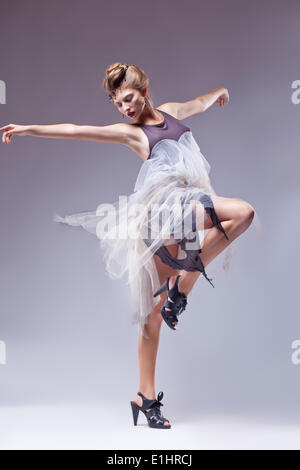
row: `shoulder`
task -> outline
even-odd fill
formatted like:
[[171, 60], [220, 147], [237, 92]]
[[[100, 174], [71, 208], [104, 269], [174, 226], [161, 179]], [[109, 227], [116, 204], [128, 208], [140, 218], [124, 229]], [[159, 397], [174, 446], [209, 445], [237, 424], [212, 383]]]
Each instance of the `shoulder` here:
[[119, 123], [114, 124], [109, 126], [105, 126], [107, 130], [110, 130], [120, 137], [123, 143], [127, 144], [131, 142], [133, 138], [134, 140], [138, 134], [138, 128], [132, 124], [119, 122]]
[[180, 103], [171, 102], [167, 102], [167, 103], [162, 104], [155, 109], [157, 109], [165, 112], [169, 114], [174, 117], [174, 118], [179, 119], [179, 113]]
[[118, 123], [113, 126], [118, 126], [119, 131], [123, 136], [122, 143], [139, 155], [144, 161], [145, 157], [144, 154], [145, 152], [144, 148], [147, 143], [147, 138], [144, 132], [139, 126], [127, 123]]
[[190, 116], [193, 113], [188, 113], [186, 107], [187, 103], [183, 102], [184, 103], [178, 102], [169, 102], [161, 105], [156, 109], [164, 111], [172, 116], [178, 120], [182, 120]]

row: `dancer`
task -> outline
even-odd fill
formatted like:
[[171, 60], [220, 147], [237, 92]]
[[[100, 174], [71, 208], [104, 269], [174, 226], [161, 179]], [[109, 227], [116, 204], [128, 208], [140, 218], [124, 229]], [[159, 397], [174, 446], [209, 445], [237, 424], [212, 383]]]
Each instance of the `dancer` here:
[[131, 403], [134, 425], [140, 410], [144, 413], [151, 428], [170, 429], [170, 422], [161, 414], [163, 392], [155, 393], [155, 370], [162, 320], [173, 330], [178, 323], [178, 316], [186, 309], [188, 296], [200, 274], [214, 287], [204, 268], [224, 250], [226, 257], [222, 269], [227, 270], [232, 257], [232, 242], [247, 229], [255, 218], [257, 224], [259, 220], [253, 207], [244, 200], [218, 196], [212, 187], [209, 176], [210, 165], [202, 153], [192, 134], [191, 129], [180, 121], [190, 116], [202, 113], [215, 103], [221, 107], [229, 102], [228, 89], [219, 88], [184, 103], [172, 102], [154, 107], [149, 91], [149, 79], [140, 67], [117, 62], [107, 68], [103, 86], [108, 93], [110, 102], [125, 116], [131, 119], [131, 123], [121, 123], [105, 126], [85, 126], [69, 124], [19, 126], [12, 124], [0, 128], [3, 132], [2, 143], [10, 143], [13, 135], [25, 135], [120, 143], [134, 151], [143, 161], [132, 193], [111, 204], [100, 204], [96, 210], [83, 211], [63, 217], [55, 213], [54, 221], [81, 227], [98, 237], [107, 272], [111, 279], [118, 279], [127, 274], [132, 301], [132, 322], [140, 325], [138, 346], [140, 377], [139, 391]]

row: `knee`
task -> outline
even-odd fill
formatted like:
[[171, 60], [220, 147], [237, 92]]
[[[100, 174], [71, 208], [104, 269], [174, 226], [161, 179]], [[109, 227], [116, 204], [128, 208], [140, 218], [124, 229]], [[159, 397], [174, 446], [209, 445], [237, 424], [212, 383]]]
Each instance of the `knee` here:
[[238, 218], [239, 220], [239, 225], [246, 229], [252, 222], [253, 219], [255, 214], [255, 209], [249, 203], [245, 202], [241, 203], [240, 202], [240, 207], [238, 212], [239, 214]]

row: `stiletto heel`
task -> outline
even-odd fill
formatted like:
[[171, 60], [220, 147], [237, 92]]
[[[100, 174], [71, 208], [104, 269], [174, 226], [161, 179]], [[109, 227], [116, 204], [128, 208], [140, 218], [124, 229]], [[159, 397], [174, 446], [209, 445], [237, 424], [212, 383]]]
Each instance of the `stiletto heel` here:
[[133, 401], [129, 402], [131, 403], [132, 412], [133, 416], [134, 425], [137, 425], [137, 422], [140, 409], [138, 405], [134, 402]]
[[158, 290], [155, 292], [154, 297], [155, 297], [163, 292], [163, 291], [168, 289], [168, 279], [170, 278], [167, 278]]
[[142, 398], [143, 402], [141, 407], [134, 402], [135, 401], [130, 401], [131, 406], [132, 410], [133, 418], [134, 425], [137, 425], [138, 416], [140, 411], [142, 411], [146, 417], [149, 427], [155, 428], [166, 429], [170, 429], [172, 425], [166, 425], [164, 424], [167, 420], [161, 413], [160, 407], [164, 405], [161, 402], [163, 395], [162, 391], [157, 394], [157, 399], [151, 400], [147, 398], [140, 392], [136, 393]]

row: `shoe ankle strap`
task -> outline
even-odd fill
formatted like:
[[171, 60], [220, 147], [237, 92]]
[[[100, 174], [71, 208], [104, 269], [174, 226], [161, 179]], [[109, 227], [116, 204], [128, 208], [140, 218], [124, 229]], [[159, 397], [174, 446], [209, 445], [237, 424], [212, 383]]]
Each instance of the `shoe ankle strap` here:
[[177, 288], [178, 290], [178, 284], [180, 276], [181, 277], [180, 273], [176, 278], [174, 286], [175, 284]]
[[145, 410], [146, 409], [150, 408], [153, 404], [160, 404], [162, 407], [163, 405], [161, 402], [161, 401], [163, 397], [163, 393], [161, 390], [158, 394], [156, 399], [149, 399], [144, 396], [141, 392], [138, 392], [137, 395], [138, 395], [143, 399], [143, 403], [141, 408]]
[[149, 399], [144, 396], [141, 392], [138, 392], [137, 395], [138, 395], [142, 398], [143, 402], [141, 409], [145, 410], [151, 407], [156, 401], [156, 399]]

